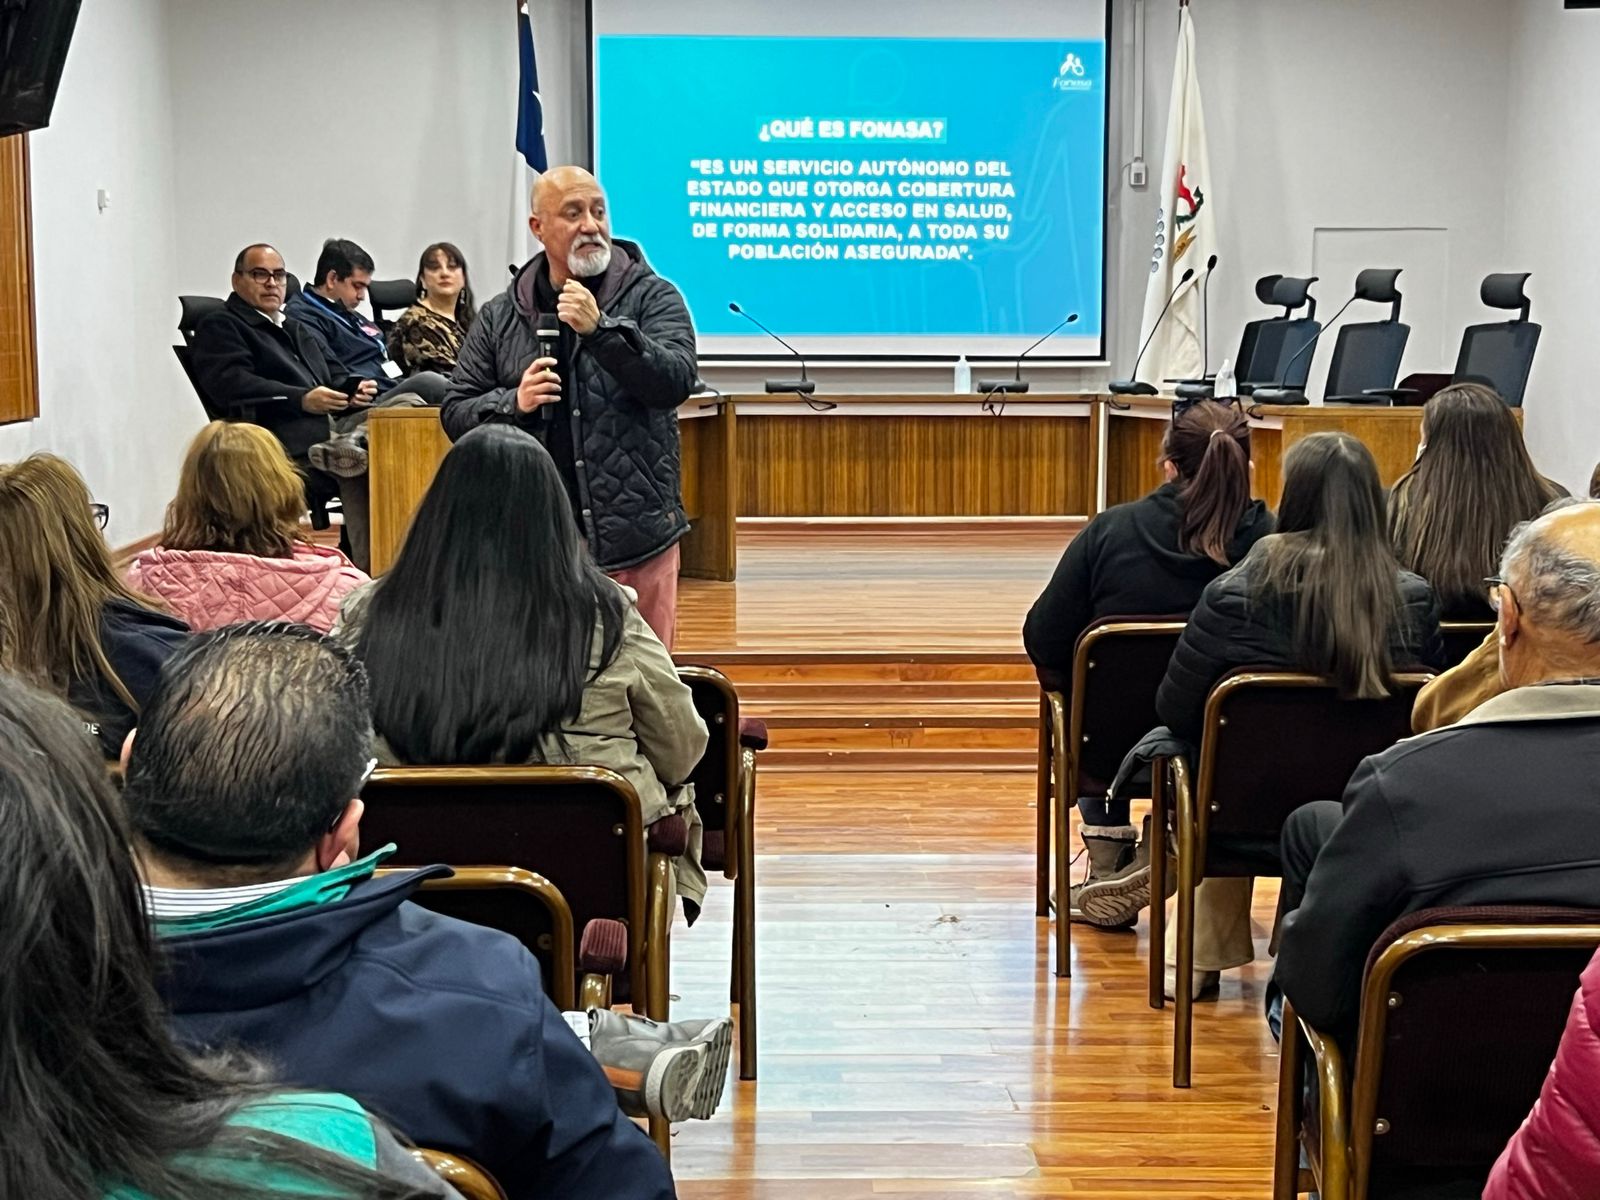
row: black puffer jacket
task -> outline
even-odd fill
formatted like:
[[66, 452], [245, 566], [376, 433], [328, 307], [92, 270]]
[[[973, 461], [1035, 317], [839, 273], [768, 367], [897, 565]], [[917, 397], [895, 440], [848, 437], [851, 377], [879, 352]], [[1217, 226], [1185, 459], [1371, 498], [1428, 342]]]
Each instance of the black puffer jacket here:
[[[1304, 669], [1293, 651], [1293, 605], [1280, 597], [1257, 597], [1255, 583], [1271, 538], [1259, 542], [1239, 565], [1210, 583], [1192, 612], [1157, 695], [1156, 711], [1162, 723], [1183, 739], [1198, 744], [1202, 730], [1205, 702], [1212, 687], [1231, 671], [1246, 667], [1282, 670]], [[1439, 669], [1444, 665], [1437, 603], [1430, 585], [1418, 575], [1401, 570], [1398, 579], [1402, 605], [1400, 619], [1390, 638], [1391, 659], [1398, 669]]]
[[[650, 269], [635, 243], [618, 240], [613, 243], [612, 261], [594, 294], [604, 319], [595, 334], [579, 338], [569, 380], [562, 380], [571, 422], [581, 523], [598, 565], [612, 571], [635, 565], [669, 548], [689, 530], [680, 494], [680, 447], [676, 410], [691, 394], [697, 375], [695, 335], [688, 310], [677, 288]], [[536, 356], [532, 274], [546, 269], [542, 253], [523, 267], [506, 291], [490, 300], [476, 317], [464, 341], [441, 412], [443, 427], [452, 441], [483, 422], [511, 423], [540, 435], [540, 414], [520, 414], [515, 397], [522, 376]]]

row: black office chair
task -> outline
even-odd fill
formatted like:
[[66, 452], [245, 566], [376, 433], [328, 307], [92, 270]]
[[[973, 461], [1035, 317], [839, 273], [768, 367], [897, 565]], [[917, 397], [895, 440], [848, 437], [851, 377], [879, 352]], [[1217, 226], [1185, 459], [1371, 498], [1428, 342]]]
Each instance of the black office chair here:
[[286, 272], [286, 282], [284, 298], [286, 303], [300, 294], [302, 290], [301, 281], [291, 272]]
[[418, 300], [416, 282], [410, 279], [373, 280], [368, 287], [368, 294], [375, 321], [386, 331], [394, 325], [394, 318], [387, 314], [400, 314]]
[[[1261, 322], [1247, 362], [1242, 356], [1234, 368], [1240, 395], [1252, 395], [1257, 388], [1269, 387], [1292, 391], [1303, 391], [1310, 369], [1313, 353], [1300, 353], [1321, 331], [1321, 323], [1316, 320], [1316, 299], [1309, 294], [1310, 285], [1317, 282], [1317, 277], [1279, 277], [1272, 286], [1270, 302], [1284, 307], [1284, 315]], [[1304, 305], [1308, 306], [1304, 316], [1293, 315]]]
[[[1296, 284], [1308, 285], [1315, 280], [1289, 280], [1289, 287], [1279, 290], [1286, 278], [1280, 274], [1262, 276], [1255, 283], [1255, 296], [1261, 304], [1284, 305], [1284, 313], [1280, 316], [1261, 318], [1248, 322], [1244, 327], [1238, 352], [1233, 359], [1235, 377], [1240, 395], [1250, 395], [1255, 387], [1273, 384], [1277, 379], [1277, 369], [1283, 356], [1285, 327], [1298, 324], [1292, 312], [1307, 300], [1305, 287], [1297, 288]], [[1201, 379], [1168, 380], [1175, 385], [1175, 394], [1184, 399], [1200, 399], [1210, 397], [1214, 389], [1214, 376]], [[1304, 345], [1305, 338], [1292, 338], [1294, 348]], [[1315, 302], [1312, 298], [1311, 315], [1315, 313]]]
[[1520, 408], [1542, 327], [1530, 321], [1531, 302], [1524, 293], [1524, 284], [1531, 273], [1497, 273], [1486, 276], [1480, 287], [1480, 298], [1487, 307], [1518, 311], [1517, 318], [1508, 321], [1473, 325], [1464, 330], [1452, 382], [1485, 381], [1491, 384], [1509, 407]]
[[[1247, 374], [1253, 362], [1262, 326], [1274, 318], [1260, 318], [1245, 324], [1239, 349], [1235, 359], [1235, 374], [1237, 379], [1247, 378]], [[1283, 276], [1277, 274], [1260, 277], [1255, 283], [1255, 294], [1259, 302], [1266, 305], [1272, 305], [1274, 289]]]
[[1400, 269], [1367, 269], [1357, 276], [1354, 299], [1392, 304], [1389, 316], [1381, 321], [1358, 323], [1343, 327], [1336, 342], [1324, 390], [1324, 404], [1386, 404], [1396, 399], [1395, 382], [1411, 329], [1399, 320], [1402, 296], [1395, 286]]

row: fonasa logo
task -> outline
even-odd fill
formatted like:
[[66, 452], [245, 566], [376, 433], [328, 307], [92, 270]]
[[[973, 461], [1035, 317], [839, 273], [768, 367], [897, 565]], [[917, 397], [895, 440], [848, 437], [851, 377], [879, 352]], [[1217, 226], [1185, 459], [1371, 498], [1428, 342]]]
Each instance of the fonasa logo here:
[[1087, 91], [1093, 89], [1093, 80], [1087, 77], [1088, 73], [1083, 58], [1074, 52], [1067, 52], [1052, 83], [1052, 88], [1059, 91]]

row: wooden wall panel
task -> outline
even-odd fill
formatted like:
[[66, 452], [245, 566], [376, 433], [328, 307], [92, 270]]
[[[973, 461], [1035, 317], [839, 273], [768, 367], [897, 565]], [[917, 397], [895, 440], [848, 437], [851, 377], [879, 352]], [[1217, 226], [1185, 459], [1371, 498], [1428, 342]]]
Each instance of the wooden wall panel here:
[[15, 135], [0, 139], [0, 423], [29, 419], [38, 416], [38, 378], [33, 301], [28, 147], [26, 135]]
[[738, 421], [739, 515], [761, 517], [1044, 516], [1090, 513], [1094, 489], [1089, 416], [846, 415], [842, 414], [768, 415], [748, 408]]
[[730, 582], [736, 575], [736, 549], [735, 540], [737, 493], [736, 420], [734, 406], [727, 402], [718, 405], [715, 415], [698, 416], [679, 422], [682, 457], [682, 497], [692, 528], [680, 545], [682, 575]]

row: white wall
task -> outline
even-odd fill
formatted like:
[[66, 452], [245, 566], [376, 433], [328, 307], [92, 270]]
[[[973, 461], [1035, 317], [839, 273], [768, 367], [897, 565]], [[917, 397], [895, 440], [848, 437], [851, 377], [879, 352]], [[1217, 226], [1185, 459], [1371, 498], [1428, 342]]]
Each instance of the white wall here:
[[[181, 291], [225, 294], [234, 256], [247, 243], [266, 240], [277, 245], [296, 274], [309, 279], [324, 238], [351, 237], [373, 254], [379, 278], [411, 276], [423, 246], [440, 239], [456, 242], [467, 256], [480, 297], [504, 286], [508, 257], [523, 257], [526, 209], [523, 169], [513, 153], [517, 68], [514, 8], [507, 0], [337, 0], [167, 0], [177, 153], [178, 281]], [[551, 86], [563, 86], [557, 53], [549, 52]]]
[[1600, 118], [1600, 81], [1592, 67], [1600, 55], [1600, 11], [1564, 11], [1559, 0], [1522, 0], [1513, 8], [1508, 151], [1503, 166], [1507, 208], [1506, 268], [1534, 272], [1528, 286], [1533, 318], [1544, 326], [1528, 390], [1525, 419], [1528, 444], [1541, 468], [1580, 495], [1600, 454], [1600, 423], [1596, 419], [1595, 386], [1596, 298], [1600, 277], [1592, 247], [1593, 210], [1600, 193], [1600, 160], [1595, 122]]
[[[0, 461], [11, 461], [41, 448], [64, 455], [82, 471], [96, 497], [112, 506], [111, 541], [125, 544], [159, 529], [184, 447], [205, 418], [170, 350], [176, 335], [173, 161], [165, 13], [162, 0], [84, 0], [49, 128], [31, 136], [32, 201], [41, 418], [0, 428]], [[107, 188], [112, 202], [104, 213], [97, 211], [96, 191]]]

